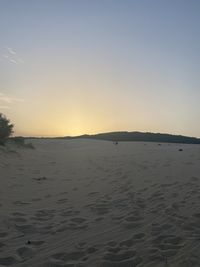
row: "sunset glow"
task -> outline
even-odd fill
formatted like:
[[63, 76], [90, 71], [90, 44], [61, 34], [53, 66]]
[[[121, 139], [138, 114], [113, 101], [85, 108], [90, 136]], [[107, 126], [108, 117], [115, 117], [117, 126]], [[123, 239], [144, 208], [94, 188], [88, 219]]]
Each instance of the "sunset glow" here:
[[200, 2], [196, 1], [145, 1], [119, 1], [92, 1], [88, 0], [82, 1], [43, 0], [30, 1], [20, 0], [16, 1], [4, 0], [0, 2], [0, 110], [15, 123], [15, 135], [36, 136], [61, 136], [123, 130], [132, 131], [141, 131], [164, 132], [196, 136], [200, 136], [200, 126], [197, 122], [200, 116], [199, 101], [200, 97], [199, 60], [200, 41], [199, 32], [200, 20], [199, 16]]

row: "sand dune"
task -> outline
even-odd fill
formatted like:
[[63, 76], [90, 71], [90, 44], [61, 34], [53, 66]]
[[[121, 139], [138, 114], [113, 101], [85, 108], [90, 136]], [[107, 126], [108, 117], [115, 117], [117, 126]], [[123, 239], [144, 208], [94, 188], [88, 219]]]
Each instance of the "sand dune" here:
[[126, 142], [115, 145], [111, 142], [90, 140], [32, 140], [36, 149], [0, 149], [0, 215], [0, 266], [45, 267], [122, 267], [145, 266], [195, 267], [200, 266], [200, 159], [200, 145], [165, 144], [132, 142]]

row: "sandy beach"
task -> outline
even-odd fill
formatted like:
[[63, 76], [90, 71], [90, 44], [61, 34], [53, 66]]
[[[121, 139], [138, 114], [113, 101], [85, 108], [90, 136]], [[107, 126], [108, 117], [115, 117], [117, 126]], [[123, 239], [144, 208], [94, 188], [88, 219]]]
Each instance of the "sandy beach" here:
[[163, 266], [176, 267], [200, 267], [200, 259], [200, 145], [146, 143], [140, 142], [120, 142], [117, 146], [111, 142], [91, 140], [61, 140], [30, 140], [36, 149], [10, 147], [6, 149], [0, 147], [0, 178], [1, 182], [0, 195], [0, 266], [42, 267], [151, 267]]

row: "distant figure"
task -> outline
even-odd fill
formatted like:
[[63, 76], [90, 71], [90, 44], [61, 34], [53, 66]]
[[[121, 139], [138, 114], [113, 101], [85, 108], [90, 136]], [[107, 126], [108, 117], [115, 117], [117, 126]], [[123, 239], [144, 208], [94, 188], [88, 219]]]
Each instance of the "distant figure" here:
[[116, 140], [115, 145], [118, 145], [118, 142]]

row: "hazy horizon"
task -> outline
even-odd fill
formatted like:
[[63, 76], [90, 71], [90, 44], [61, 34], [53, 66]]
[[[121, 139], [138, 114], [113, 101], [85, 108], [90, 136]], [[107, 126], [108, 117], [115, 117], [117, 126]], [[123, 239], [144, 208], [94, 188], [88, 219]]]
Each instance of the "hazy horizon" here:
[[72, 0], [40, 0], [31, 1], [19, 0], [15, 1], [7, 0], [0, 0], [0, 112], [6, 115], [15, 125], [15, 135], [32, 136], [70, 136], [118, 131], [135, 131], [165, 133], [189, 136], [200, 137], [200, 126], [197, 122], [200, 117], [200, 110], [199, 106], [200, 92], [199, 88], [200, 82], [199, 72], [200, 66], [200, 37], [199, 33], [200, 21], [200, 2], [196, 0], [189, 1], [183, 0], [164, 1], [154, 0], [150, 1], [144, 0]]
[[[101, 134], [105, 134], [116, 133], [125, 133], [123, 132], [130, 133], [136, 133], [136, 132], [145, 134], [147, 133], [156, 134], [160, 135], [159, 134], [175, 136], [182, 136], [192, 138], [196, 138], [200, 139], [200, 137], [196, 136], [188, 136], [180, 134], [181, 135], [174, 133], [162, 132], [158, 132], [140, 131], [136, 131], [138, 130], [133, 131], [129, 131], [123, 130], [119, 131], [115, 130], [117, 131], [105, 132], [99, 132], [89, 133], [85, 134], [85, 133], [78, 135], [64, 135], [60, 136], [54, 135], [20, 135], [13, 134], [13, 137], [17, 137], [32, 138], [63, 138], [67, 137], [71, 138], [84, 136], [86, 135], [93, 136]], [[170, 144], [170, 141], [169, 142]]]

